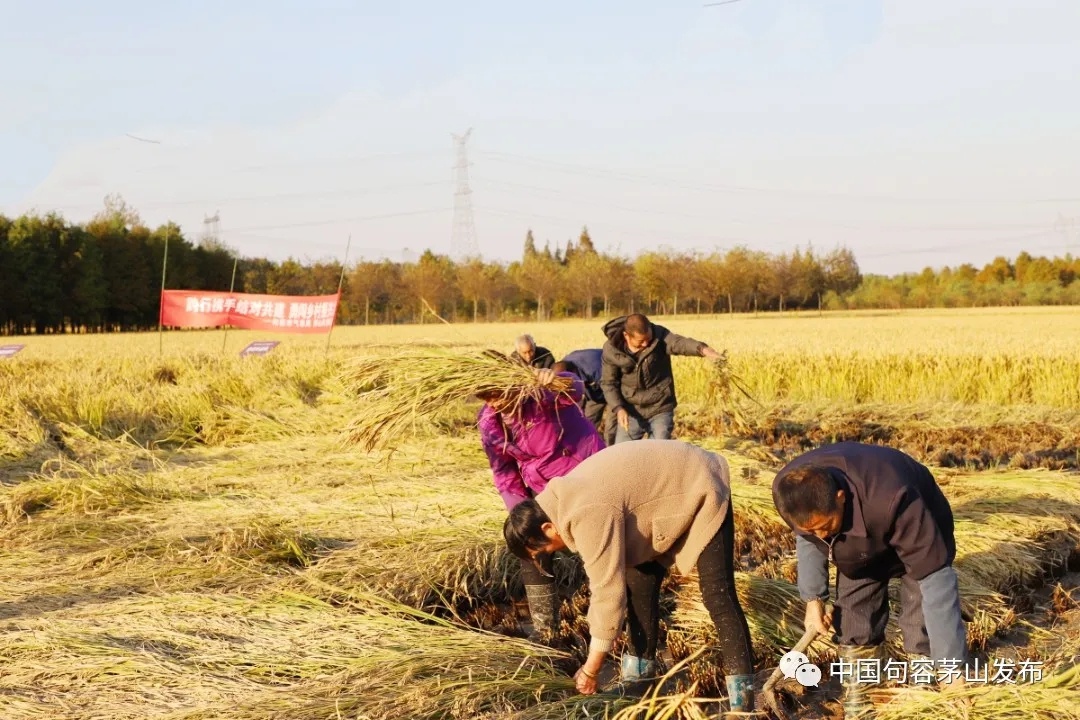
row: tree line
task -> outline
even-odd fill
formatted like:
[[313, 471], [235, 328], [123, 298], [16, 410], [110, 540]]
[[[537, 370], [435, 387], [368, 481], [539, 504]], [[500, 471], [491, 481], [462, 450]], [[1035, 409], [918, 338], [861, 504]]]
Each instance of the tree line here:
[[[744, 247], [706, 254], [659, 249], [630, 258], [597, 251], [587, 229], [563, 247], [538, 247], [530, 230], [520, 260], [504, 264], [475, 258], [459, 262], [427, 250], [415, 262], [361, 261], [346, 268], [338, 324], [431, 322], [434, 315], [453, 322], [586, 317], [636, 311], [657, 314], [761, 312], [818, 309], [961, 307], [1000, 305], [1080, 304], [1080, 259], [1035, 257], [1023, 251], [1012, 261], [1001, 256], [980, 269], [970, 265], [889, 276], [863, 275], [851, 250], [839, 247], [823, 253], [809, 246], [784, 253], [769, 253]], [[82, 226], [54, 214], [0, 217], [0, 334], [129, 331], [156, 329], [166, 241], [169, 250], [164, 279], [166, 288], [290, 295], [333, 294], [343, 276], [340, 261], [306, 263], [241, 257], [214, 239], [189, 240], [173, 222], [150, 230], [119, 197], [109, 197], [104, 210]]]

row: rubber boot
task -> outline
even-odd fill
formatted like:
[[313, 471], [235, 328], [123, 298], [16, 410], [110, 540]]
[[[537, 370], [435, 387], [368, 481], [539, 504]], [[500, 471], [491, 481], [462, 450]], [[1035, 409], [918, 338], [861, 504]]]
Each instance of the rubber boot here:
[[634, 682], [642, 680], [652, 679], [657, 676], [658, 664], [656, 660], [648, 660], [628, 654], [623, 654], [621, 660], [621, 679], [626, 682]]
[[553, 583], [539, 585], [526, 585], [525, 588], [533, 629], [529, 636], [529, 641], [538, 642], [548, 640], [558, 632], [559, 624], [559, 598], [557, 586]]
[[753, 686], [753, 675], [729, 675], [725, 678], [729, 701], [729, 705], [731, 713], [750, 713], [755, 711], [755, 696]]
[[660, 664], [655, 660], [649, 660], [626, 653], [621, 656], [620, 667], [620, 680], [611, 690], [616, 693], [623, 695], [640, 696], [647, 690], [653, 680], [657, 679], [660, 675]]
[[859, 661], [879, 659], [879, 646], [842, 646], [837, 647], [840, 660], [850, 663], [851, 671], [843, 677], [843, 704], [845, 720], [867, 720], [873, 717], [873, 705], [866, 691], [874, 685], [858, 681], [858, 671]]

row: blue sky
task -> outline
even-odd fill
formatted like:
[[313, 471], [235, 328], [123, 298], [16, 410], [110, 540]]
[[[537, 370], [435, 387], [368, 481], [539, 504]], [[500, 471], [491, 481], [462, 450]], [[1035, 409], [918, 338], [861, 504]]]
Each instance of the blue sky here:
[[513, 260], [529, 227], [541, 242], [563, 243], [587, 224], [598, 246], [630, 254], [660, 246], [707, 251], [745, 244], [776, 252], [808, 243], [825, 250], [840, 242], [854, 249], [866, 271], [890, 272], [1012, 255], [1023, 249], [1063, 254], [1069, 237], [1054, 228], [1058, 217], [1080, 217], [1080, 94], [1073, 91], [1080, 68], [1080, 4], [1038, 0], [745, 0], [726, 6], [635, 0], [548, 3], [326, 2], [152, 3], [111, 0], [96, 3], [0, 1], [0, 73], [5, 99], [0, 128], [0, 213], [58, 210], [80, 222], [95, 213], [107, 193], [119, 192], [153, 225], [172, 218], [194, 237], [206, 216], [220, 210], [222, 238], [243, 253], [279, 258], [340, 256], [351, 233], [354, 256], [402, 258], [406, 248], [450, 252], [454, 156], [450, 133], [472, 128], [470, 167], [478, 242], [486, 257]]

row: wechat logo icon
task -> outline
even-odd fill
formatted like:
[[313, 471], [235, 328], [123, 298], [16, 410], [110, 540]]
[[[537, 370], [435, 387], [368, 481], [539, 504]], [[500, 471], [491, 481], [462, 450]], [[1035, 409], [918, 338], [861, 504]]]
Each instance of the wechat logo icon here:
[[818, 687], [822, 676], [820, 668], [810, 663], [808, 657], [801, 652], [789, 651], [780, 660], [779, 667], [784, 677], [788, 679], [794, 678], [802, 687]]

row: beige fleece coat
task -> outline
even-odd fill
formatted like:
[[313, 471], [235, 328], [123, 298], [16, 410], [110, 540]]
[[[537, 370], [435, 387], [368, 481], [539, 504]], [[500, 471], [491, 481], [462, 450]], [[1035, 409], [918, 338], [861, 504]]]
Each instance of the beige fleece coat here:
[[554, 524], [569, 550], [581, 554], [588, 579], [591, 597], [587, 619], [591, 634], [590, 651], [610, 652], [622, 629], [626, 610], [625, 569], [653, 559], [686, 575], [694, 568], [700, 553], [721, 527], [730, 503], [729, 466], [723, 457], [679, 440], [641, 440], [619, 443], [590, 456], [565, 476], [553, 479], [535, 499]]

